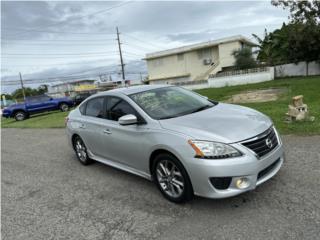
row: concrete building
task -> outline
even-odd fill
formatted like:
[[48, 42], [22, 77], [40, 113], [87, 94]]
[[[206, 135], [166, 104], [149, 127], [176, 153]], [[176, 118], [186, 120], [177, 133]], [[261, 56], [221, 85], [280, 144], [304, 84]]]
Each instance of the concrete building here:
[[53, 97], [71, 96], [71, 97], [75, 96], [77, 92], [86, 91], [95, 91], [96, 87], [95, 83], [94, 85], [95, 80], [76, 80], [74, 81], [70, 81], [68, 82], [55, 84], [48, 87], [48, 94]]
[[235, 60], [231, 53], [235, 50], [243, 48], [245, 46], [252, 47], [257, 45], [241, 35], [240, 35], [230, 37], [181, 47], [147, 54], [145, 59], [147, 63], [149, 78], [149, 84], [172, 84], [180, 82], [194, 81], [207, 80], [210, 74], [214, 74], [222, 70], [233, 66]]

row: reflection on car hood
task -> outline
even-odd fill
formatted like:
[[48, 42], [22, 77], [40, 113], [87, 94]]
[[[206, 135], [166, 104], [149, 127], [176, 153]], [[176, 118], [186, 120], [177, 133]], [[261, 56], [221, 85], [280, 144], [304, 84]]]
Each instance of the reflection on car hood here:
[[196, 113], [190, 114], [175, 118], [163, 120], [159, 121], [162, 127], [166, 129], [186, 134], [195, 139], [202, 140], [216, 141], [228, 143], [241, 141], [255, 136], [261, 133], [270, 127], [272, 124], [271, 120], [263, 114], [255, 110], [245, 107], [229, 104], [220, 103], [213, 107]]

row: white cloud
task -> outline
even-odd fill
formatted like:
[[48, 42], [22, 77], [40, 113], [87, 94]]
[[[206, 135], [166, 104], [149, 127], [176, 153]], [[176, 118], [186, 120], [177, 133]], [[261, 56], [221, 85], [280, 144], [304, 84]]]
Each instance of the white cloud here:
[[[1, 2], [2, 10], [1, 18], [2, 22], [2, 79], [16, 79], [17, 73], [21, 71], [29, 78], [37, 78], [63, 74], [67, 75], [80, 69], [87, 69], [100, 66], [113, 66], [114, 71], [119, 71], [119, 60], [115, 31], [115, 27], [119, 26], [122, 33], [121, 38], [123, 43], [124, 57], [126, 63], [141, 59], [145, 53], [208, 40], [238, 34], [242, 34], [250, 37], [252, 33], [261, 34], [266, 27], [270, 30], [281, 26], [282, 22], [287, 20], [287, 12], [273, 6], [268, 1], [230, 2], [130, 2], [114, 9], [96, 14], [90, 14], [124, 3], [118, 2], [60, 2]], [[60, 57], [50, 56], [45, 54], [87, 53], [88, 52], [113, 52], [105, 56], [108, 60], [97, 61], [103, 57], [67, 55]], [[145, 63], [134, 62], [134, 70], [129, 65], [125, 68], [132, 71], [145, 71]], [[13, 54], [28, 53], [38, 54], [46, 57], [44, 58], [33, 56], [3, 55], [9, 53]], [[87, 32], [93, 34], [69, 34], [64, 32], [80, 33]], [[33, 29], [36, 31], [26, 31], [22, 29]], [[131, 76], [136, 79], [141, 76]], [[51, 31], [51, 33], [41, 31]], [[80, 18], [87, 15], [88, 17]]]

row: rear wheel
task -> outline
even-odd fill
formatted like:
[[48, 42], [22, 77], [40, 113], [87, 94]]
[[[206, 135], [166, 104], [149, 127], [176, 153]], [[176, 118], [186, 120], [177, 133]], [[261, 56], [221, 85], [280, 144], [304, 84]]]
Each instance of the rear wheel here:
[[59, 107], [62, 112], [65, 112], [69, 110], [69, 106], [65, 103], [61, 103]]
[[76, 136], [73, 141], [73, 146], [76, 153], [78, 159], [83, 165], [87, 165], [93, 162], [92, 161], [90, 158], [89, 158], [87, 153], [87, 149], [82, 139], [78, 136]]
[[27, 118], [27, 114], [23, 111], [18, 111], [14, 114], [14, 119], [15, 117], [16, 121], [22, 121], [26, 119]]
[[161, 154], [156, 156], [153, 167], [153, 176], [156, 184], [161, 192], [164, 196], [166, 198], [171, 201], [176, 203], [180, 203], [185, 202], [192, 199], [193, 194], [193, 190], [191, 182], [187, 173], [183, 166], [176, 157], [170, 154]]

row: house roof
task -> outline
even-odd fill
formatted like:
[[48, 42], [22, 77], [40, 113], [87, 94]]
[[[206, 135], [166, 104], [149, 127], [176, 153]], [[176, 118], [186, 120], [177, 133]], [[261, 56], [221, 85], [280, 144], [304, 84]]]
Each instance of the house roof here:
[[62, 83], [52, 84], [51, 87], [59, 86], [60, 85], [71, 84], [85, 82], [94, 82], [97, 80], [85, 79], [81, 79], [83, 80], [79, 80], [64, 82]]
[[245, 43], [248, 45], [252, 46], [256, 46], [257, 44], [251, 41], [245, 37], [241, 35], [236, 35], [230, 37], [218, 39], [200, 43], [189, 45], [167, 50], [150, 53], [146, 54], [145, 60], [153, 59], [177, 54], [187, 52], [204, 48], [216, 46], [220, 44], [225, 43], [237, 41], [240, 41]]

